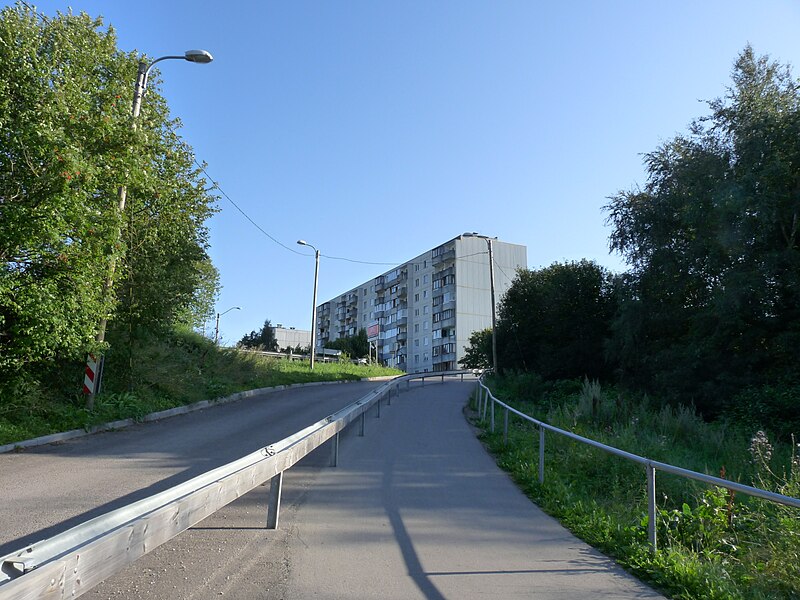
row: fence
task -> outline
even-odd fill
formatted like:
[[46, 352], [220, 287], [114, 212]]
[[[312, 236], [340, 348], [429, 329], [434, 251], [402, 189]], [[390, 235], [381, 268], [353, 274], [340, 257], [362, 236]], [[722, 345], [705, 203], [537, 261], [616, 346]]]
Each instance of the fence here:
[[517, 410], [496, 398], [481, 379], [478, 394], [478, 413], [482, 421], [489, 417], [491, 432], [496, 430], [495, 405], [501, 406], [504, 411], [503, 427], [504, 443], [508, 440], [509, 415], [513, 414], [537, 426], [539, 430], [538, 482], [544, 484], [545, 442], [545, 432], [549, 431], [644, 466], [646, 478], [648, 506], [648, 540], [653, 551], [657, 549], [656, 522], [656, 470], [699, 481], [770, 501], [794, 507], [800, 509], [800, 499], [795, 498], [749, 486], [642, 457], [601, 443], [553, 426], [536, 419]]
[[270, 482], [266, 529], [278, 528], [283, 473], [319, 446], [331, 439], [331, 466], [338, 465], [340, 431], [359, 420], [359, 435], [364, 436], [367, 411], [374, 406], [379, 418], [383, 399], [389, 405], [393, 395], [399, 395], [402, 383], [433, 378], [472, 375], [471, 371], [406, 375], [383, 384], [357, 401], [320, 421], [280, 441], [165, 491], [98, 517], [58, 535], [14, 552], [0, 559], [0, 600], [59, 599], [78, 597], [151, 550], [171, 539], [259, 485]]

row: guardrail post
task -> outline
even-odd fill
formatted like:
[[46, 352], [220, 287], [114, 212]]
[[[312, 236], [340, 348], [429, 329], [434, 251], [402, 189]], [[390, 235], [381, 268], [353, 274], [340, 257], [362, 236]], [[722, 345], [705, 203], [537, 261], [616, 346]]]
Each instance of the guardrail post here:
[[366, 412], [362, 412], [360, 418], [360, 425], [359, 436], [362, 437], [365, 435], [365, 422]]
[[444, 375], [442, 375], [441, 378], [441, 383], [444, 383]]
[[283, 472], [281, 472], [271, 478], [270, 483], [269, 501], [268, 505], [266, 529], [277, 529], [279, 521], [280, 503], [282, 487]]
[[505, 409], [504, 418], [504, 445], [507, 445], [508, 441], [508, 430], [509, 416], [509, 412], [508, 408]]
[[376, 418], [380, 418], [381, 414], [381, 398], [379, 395], [377, 402]]
[[397, 385], [390, 388], [389, 389], [387, 395], [387, 406], [390, 406], [393, 393], [397, 390], [399, 390], [399, 385]]
[[647, 486], [648, 508], [648, 539], [652, 550], [654, 553], [657, 549], [656, 516], [656, 499], [655, 476], [655, 469], [651, 464], [647, 464]]
[[491, 430], [493, 434], [495, 430], [495, 403], [493, 398], [492, 397], [491, 406]]
[[486, 415], [488, 408], [489, 398], [490, 400], [490, 394], [488, 390], [486, 390], [486, 393], [484, 401], [483, 410], [482, 420], [486, 420]]
[[539, 483], [542, 484], [544, 483], [544, 471], [545, 449], [545, 429], [540, 424], [539, 429], [539, 471], [538, 475]]
[[331, 458], [330, 467], [338, 467], [339, 449], [339, 431], [331, 439]]

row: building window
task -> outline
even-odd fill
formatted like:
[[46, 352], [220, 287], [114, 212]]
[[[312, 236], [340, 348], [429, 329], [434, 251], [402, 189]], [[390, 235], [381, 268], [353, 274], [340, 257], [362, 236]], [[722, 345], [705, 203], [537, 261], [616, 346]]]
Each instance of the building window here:
[[418, 323], [414, 325], [414, 332], [417, 333], [419, 332], [419, 325]]
[[437, 296], [433, 298], [433, 300], [432, 305], [435, 307], [441, 305], [443, 300], [443, 296]]
[[418, 263], [414, 265], [415, 269], [415, 272], [418, 272], [419, 270], [419, 265]]
[[415, 339], [414, 341], [414, 345], [415, 347], [419, 347], [419, 339]]
[[423, 338], [423, 344], [424, 346], [428, 346], [429, 344], [429, 339], [427, 336]]
[[417, 292], [414, 297], [414, 301], [417, 302], [419, 301], [419, 295]]
[[423, 277], [423, 283], [426, 284], [428, 283], [428, 276], [426, 273]]
[[430, 324], [428, 320], [424, 321], [424, 325], [423, 329], [427, 331], [429, 328], [429, 326]]
[[454, 309], [446, 309], [446, 310], [433, 314], [433, 322], [436, 323], [454, 317]]
[[420, 282], [419, 278], [416, 278], [415, 281], [415, 287], [419, 287], [420, 283]]
[[429, 308], [431, 308], [427, 305], [424, 305], [423, 308], [423, 314], [429, 314]]
[[420, 359], [420, 358], [419, 354], [415, 354], [415, 364], [418, 364]]
[[419, 315], [419, 309], [417, 309], [419, 308], [415, 309], [415, 316], [418, 317]]

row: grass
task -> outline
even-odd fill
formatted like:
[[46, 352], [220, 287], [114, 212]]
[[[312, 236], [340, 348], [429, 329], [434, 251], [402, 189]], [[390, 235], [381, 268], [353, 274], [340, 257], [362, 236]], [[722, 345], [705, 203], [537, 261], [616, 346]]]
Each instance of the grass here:
[[115, 344], [108, 353], [102, 393], [97, 395], [93, 409], [87, 410], [85, 397], [80, 390], [83, 365], [75, 362], [56, 365], [42, 372], [36, 381], [24, 380], [4, 388], [0, 402], [0, 446], [45, 435], [76, 429], [84, 429], [112, 421], [130, 418], [139, 419], [150, 413], [205, 400], [214, 400], [244, 390], [311, 382], [357, 380], [368, 377], [398, 375], [398, 371], [371, 365], [357, 365], [350, 363], [317, 363], [311, 372], [308, 362], [283, 360], [219, 347], [201, 336], [188, 332], [177, 332], [166, 339], [148, 339], [137, 343], [131, 352], [114, 352]]
[[[482, 437], [502, 468], [506, 469], [532, 499], [580, 537], [616, 559], [624, 567], [673, 598], [684, 600], [707, 599], [800, 599], [800, 511], [662, 473], [657, 474], [658, 552], [652, 553], [647, 542], [647, 511], [645, 472], [641, 466], [554, 434], [546, 435], [544, 485], [538, 483], [538, 433], [530, 423], [511, 417], [508, 444], [503, 443], [502, 412], [498, 413], [496, 433], [489, 431], [488, 422], [477, 423], [483, 428]], [[796, 497], [800, 496], [800, 458], [795, 444], [773, 445], [764, 432], [749, 432], [722, 422], [706, 423], [690, 409], [656, 406], [646, 398], [637, 400], [588, 382], [564, 382], [548, 385], [526, 375], [494, 379], [490, 384], [495, 395], [525, 413], [556, 426], [639, 455]]]

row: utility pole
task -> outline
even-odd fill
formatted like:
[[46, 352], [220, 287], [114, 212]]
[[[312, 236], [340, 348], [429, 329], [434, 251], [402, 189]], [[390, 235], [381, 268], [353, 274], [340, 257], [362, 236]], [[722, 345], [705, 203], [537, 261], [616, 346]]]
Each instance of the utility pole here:
[[494, 266], [492, 241], [490, 238], [486, 238], [488, 248], [490, 279], [491, 305], [492, 327], [492, 347], [493, 369], [496, 374], [498, 368], [496, 334], [496, 313], [495, 290], [495, 281]]

